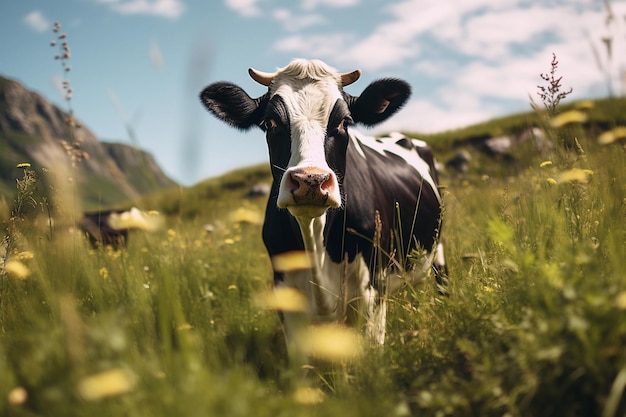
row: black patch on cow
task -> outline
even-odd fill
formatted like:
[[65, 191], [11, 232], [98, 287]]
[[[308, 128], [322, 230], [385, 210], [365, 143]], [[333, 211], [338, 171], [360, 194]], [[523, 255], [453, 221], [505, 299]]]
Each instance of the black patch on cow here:
[[[265, 110], [263, 121], [260, 125], [266, 134], [266, 139], [268, 147], [271, 170], [274, 181], [274, 186], [278, 184], [283, 174], [287, 168], [291, 153], [290, 123], [289, 116], [284, 100], [279, 96], [275, 95], [269, 101]], [[277, 188], [275, 194], [279, 194]]]
[[[358, 253], [362, 253], [365, 260], [370, 262], [370, 267], [372, 274], [377, 268], [376, 260], [377, 256], [372, 245], [376, 227], [376, 210], [382, 220], [382, 227], [380, 239], [380, 250], [385, 263], [385, 254], [395, 253], [406, 257], [417, 244], [429, 251], [433, 248], [437, 234], [441, 209], [437, 196], [428, 182], [424, 181], [416, 170], [400, 157], [390, 153], [383, 155], [362, 145], [361, 147], [367, 158], [362, 157], [350, 142], [347, 153], [347, 168], [342, 186], [345, 197], [345, 208], [328, 212], [327, 227], [325, 234], [325, 243], [327, 251], [334, 262], [341, 262], [347, 252], [350, 262]], [[419, 205], [417, 216], [414, 210]]]
[[[304, 251], [305, 248], [299, 226], [293, 216], [289, 213], [287, 209], [277, 209], [278, 183], [274, 181], [268, 202], [262, 232], [263, 240], [270, 258], [278, 254], [293, 251]], [[283, 275], [275, 271], [275, 280], [281, 280]]]
[[327, 127], [327, 136], [324, 144], [325, 158], [329, 166], [335, 173], [340, 180], [345, 173], [346, 165], [346, 152], [349, 139], [348, 132], [348, 128], [353, 122], [347, 104], [344, 100], [337, 100], [329, 116]]
[[412, 141], [409, 139], [405, 137], [400, 139], [395, 142], [397, 145], [402, 147], [408, 150], [412, 150], [414, 149], [414, 145]]

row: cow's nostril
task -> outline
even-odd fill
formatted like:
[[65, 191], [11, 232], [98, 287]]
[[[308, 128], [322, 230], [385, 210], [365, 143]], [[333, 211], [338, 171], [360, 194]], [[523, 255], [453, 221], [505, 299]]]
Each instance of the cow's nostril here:
[[330, 175], [325, 175], [324, 179], [322, 181], [320, 188], [323, 192], [327, 193], [333, 188], [334, 184], [333, 177]]
[[296, 173], [289, 173], [288, 177], [287, 175], [287, 180], [286, 185], [289, 191], [292, 193], [296, 192], [301, 186], [302, 182], [302, 180], [298, 174]]

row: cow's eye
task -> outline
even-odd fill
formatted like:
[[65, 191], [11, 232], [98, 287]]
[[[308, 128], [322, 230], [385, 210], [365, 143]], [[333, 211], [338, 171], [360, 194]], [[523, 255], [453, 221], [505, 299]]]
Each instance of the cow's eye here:
[[329, 132], [329, 136], [333, 136], [337, 134], [338, 133], [345, 132], [346, 128], [347, 128], [353, 124], [351, 117], [344, 117], [346, 118], [342, 119], [338, 126], [333, 130]]
[[277, 122], [273, 118], [269, 118], [267, 119], [266, 119], [262, 122], [263, 126], [263, 127], [266, 131], [270, 131], [274, 129], [278, 126]]

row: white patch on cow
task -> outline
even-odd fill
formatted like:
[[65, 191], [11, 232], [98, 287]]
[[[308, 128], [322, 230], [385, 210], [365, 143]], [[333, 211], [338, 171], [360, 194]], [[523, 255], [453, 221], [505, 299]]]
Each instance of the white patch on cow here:
[[437, 267], [441, 267], [445, 266], [445, 261], [443, 244], [440, 241], [437, 246], [434, 263]]
[[352, 130], [350, 130], [349, 135], [349, 137], [354, 147], [357, 152], [362, 158], [366, 159], [366, 157], [359, 140], [357, 139], [357, 135], [354, 135]]
[[441, 204], [441, 197], [434, 180], [431, 174], [429, 165], [421, 158], [417, 152], [405, 148], [396, 143], [399, 139], [398, 137], [376, 138], [365, 135], [355, 130], [351, 130], [350, 135], [351, 139], [356, 146], [357, 152], [366, 159], [366, 157], [363, 151], [360, 147], [365, 146], [375, 151], [384, 156], [388, 153], [392, 153], [402, 158], [419, 173], [424, 180], [429, 184]]

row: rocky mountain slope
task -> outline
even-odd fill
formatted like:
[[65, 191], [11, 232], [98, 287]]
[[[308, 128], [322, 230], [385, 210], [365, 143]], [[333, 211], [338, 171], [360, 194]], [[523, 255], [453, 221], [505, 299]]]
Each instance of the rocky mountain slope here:
[[29, 163], [38, 172], [47, 172], [46, 176], [64, 175], [68, 178], [55, 178], [59, 182], [72, 181], [76, 184], [83, 209], [90, 209], [113, 206], [131, 202], [140, 196], [174, 186], [175, 182], [167, 177], [150, 154], [128, 145], [100, 142], [87, 127], [71, 126], [71, 119], [68, 114], [50, 103], [42, 96], [29, 90], [16, 81], [0, 77], [0, 195], [10, 202], [16, 193], [15, 181], [23, 175], [17, 165], [21, 163]]

